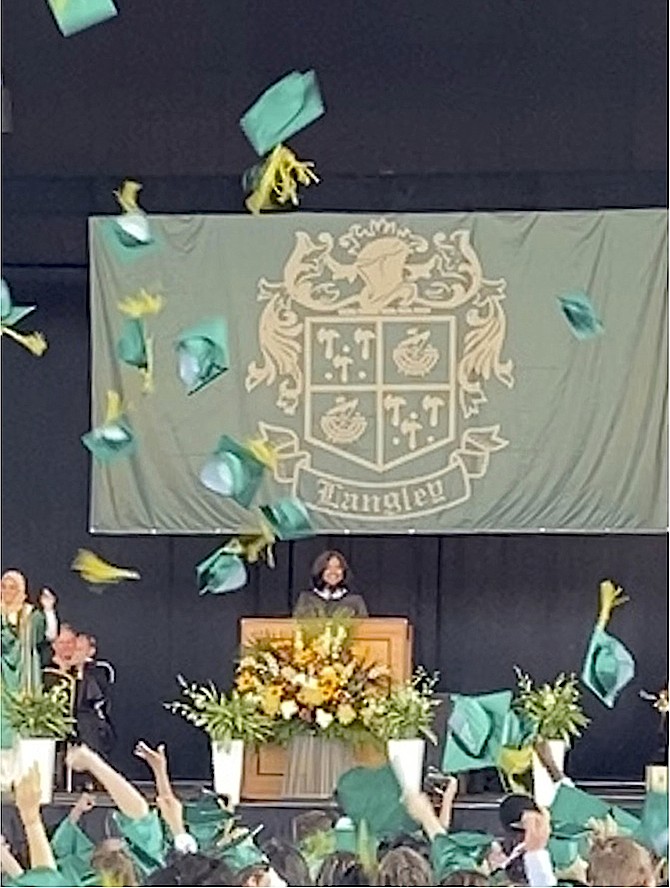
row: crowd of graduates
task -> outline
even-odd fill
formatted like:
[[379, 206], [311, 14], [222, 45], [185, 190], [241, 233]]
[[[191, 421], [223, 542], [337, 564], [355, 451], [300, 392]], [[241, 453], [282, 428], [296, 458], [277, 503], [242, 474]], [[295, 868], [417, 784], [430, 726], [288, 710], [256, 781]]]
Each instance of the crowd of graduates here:
[[[590, 818], [595, 805], [603, 803], [569, 784], [561, 785], [551, 811], [539, 809], [529, 796], [509, 795], [500, 803], [500, 835], [452, 830], [452, 816], [458, 785], [456, 778], [446, 776], [434, 794], [403, 792], [391, 766], [352, 769], [340, 778], [335, 795], [341, 815], [336, 821], [327, 810], [306, 812], [293, 818], [291, 843], [244, 826], [224, 798], [203, 790], [196, 798], [180, 800], [171, 784], [165, 747], [152, 748], [140, 740], [134, 754], [147, 763], [155, 784], [155, 806], [100, 755], [83, 744], [69, 749], [66, 763], [75, 772], [87, 775], [109, 795], [115, 807], [106, 827], [107, 837], [96, 845], [85, 831], [81, 818], [96, 805], [94, 797], [85, 791], [49, 837], [42, 817], [38, 769], [26, 773], [14, 786], [15, 801], [25, 835], [25, 847], [11, 849], [3, 837], [1, 849], [3, 884], [20, 886], [255, 885], [534, 885], [650, 886], [663, 884], [668, 825], [646, 831], [647, 845], [616, 829], [623, 823], [614, 807], [601, 822]], [[642, 820], [662, 824], [664, 817], [648, 818], [646, 809]]]

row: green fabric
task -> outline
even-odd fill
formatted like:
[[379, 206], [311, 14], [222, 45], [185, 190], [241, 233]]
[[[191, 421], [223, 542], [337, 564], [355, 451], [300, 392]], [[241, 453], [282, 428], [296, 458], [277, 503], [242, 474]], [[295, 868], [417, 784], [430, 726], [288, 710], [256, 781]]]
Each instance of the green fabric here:
[[[267, 504], [292, 495], [304, 502], [316, 533], [388, 534], [505, 531], [667, 531], [667, 406], [663, 373], [667, 341], [667, 210], [652, 209], [563, 212], [401, 214], [390, 216], [302, 212], [259, 217], [231, 215], [151, 216], [156, 246], [125, 250], [109, 232], [110, 217], [90, 219], [92, 416], [104, 415], [107, 390], [118, 390], [124, 403], [136, 405], [131, 418], [140, 446], [132, 460], [117, 461], [111, 471], [96, 462], [91, 467], [91, 526], [96, 533], [235, 534], [257, 531], [258, 512], [204, 491], [198, 478], [207, 455], [223, 433], [240, 442], [262, 436], [277, 448], [278, 469], [265, 472], [254, 503]], [[116, 349], [125, 317], [117, 309], [119, 294], [136, 292], [139, 281], [161, 281], [165, 308], [150, 321], [154, 345], [155, 393], [137, 402], [137, 378], [120, 372]], [[176, 371], [175, 338], [204, 318], [221, 316], [228, 326], [229, 370], [191, 396]], [[605, 323], [605, 333], [587, 343], [576, 342], [557, 307], [556, 295], [586, 286]]]
[[447, 773], [456, 773], [496, 766], [501, 748], [503, 735], [508, 719], [512, 697], [512, 691], [501, 691], [487, 694], [470, 696], [455, 694], [451, 695], [452, 709], [448, 722], [448, 729], [443, 758], [442, 770]]
[[596, 626], [591, 636], [584, 663], [581, 677], [582, 681], [598, 698], [607, 708], [613, 708], [620, 693], [635, 675], [635, 659], [622, 642], [602, 629]]
[[256, 101], [240, 120], [240, 126], [258, 154], [262, 156], [310, 124], [324, 113], [324, 107], [320, 94], [315, 72], [311, 70], [302, 74], [295, 71], [287, 75], [267, 89]]
[[66, 0], [66, 2], [58, 2], [58, 0], [47, 0], [61, 33], [66, 37], [84, 30], [109, 19], [117, 15], [117, 10], [112, 0]]
[[225, 828], [226, 824], [232, 819], [231, 813], [221, 806], [216, 796], [205, 795], [194, 801], [185, 802], [183, 809], [184, 822], [188, 832], [196, 839], [200, 851], [207, 854], [212, 853], [218, 839]]
[[27, 870], [20, 876], [14, 879], [3, 877], [3, 884], [10, 886], [35, 886], [35, 888], [51, 888], [71, 888], [73, 881], [65, 874], [57, 870], [40, 867]]
[[2, 325], [10, 327], [35, 310], [36, 305], [22, 306], [14, 306], [12, 302], [10, 290], [3, 278], [0, 282], [0, 321]]
[[460, 869], [475, 869], [481, 864], [495, 837], [486, 833], [464, 831], [436, 835], [431, 842], [431, 864], [437, 883], [451, 872]]
[[161, 820], [156, 810], [151, 810], [145, 817], [138, 819], [133, 819], [118, 811], [113, 814], [114, 821], [128, 844], [128, 850], [139, 876], [143, 879], [156, 869], [164, 865], [166, 844], [165, 836]]
[[295, 540], [313, 536], [314, 532], [309, 515], [303, 503], [294, 498], [284, 498], [273, 504], [260, 507], [261, 511], [272, 527], [277, 537], [281, 540]]
[[250, 451], [224, 434], [220, 439], [215, 452], [205, 464], [200, 473], [200, 480], [205, 487], [225, 497], [229, 497], [245, 509], [249, 507], [261, 483], [265, 467]]
[[561, 784], [557, 792], [550, 810], [552, 824], [560, 825], [561, 830], [570, 827], [581, 827], [587, 830], [590, 819], [604, 820], [608, 815], [612, 817], [622, 831], [629, 834], [635, 832], [639, 826], [640, 819], [618, 806], [611, 806], [601, 799], [577, 788]]
[[646, 795], [640, 822], [634, 833], [634, 838], [654, 852], [659, 857], [668, 857], [668, 793], [654, 792], [649, 791]]
[[357, 829], [364, 820], [371, 835], [378, 840], [417, 830], [417, 825], [410, 817], [401, 801], [402, 789], [390, 764], [378, 768], [357, 767], [349, 770], [337, 781], [336, 796], [339, 806]]
[[89, 862], [95, 846], [79, 826], [75, 824], [66, 816], [61, 820], [51, 838], [50, 843], [56, 859], [70, 857], [75, 857], [83, 859]]
[[[42, 687], [42, 672], [38, 646], [44, 641], [46, 629], [46, 618], [41, 610], [24, 606], [16, 628], [3, 616], [1, 620], [1, 685], [14, 693], [20, 690], [36, 690]], [[0, 705], [1, 749], [11, 749], [16, 737], [7, 716], [5, 707]]]

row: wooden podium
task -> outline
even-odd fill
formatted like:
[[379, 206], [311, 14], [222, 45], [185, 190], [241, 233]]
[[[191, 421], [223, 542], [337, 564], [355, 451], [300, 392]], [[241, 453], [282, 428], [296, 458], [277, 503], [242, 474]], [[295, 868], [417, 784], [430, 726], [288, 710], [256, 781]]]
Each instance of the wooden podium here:
[[[389, 667], [393, 681], [407, 680], [412, 671], [413, 628], [406, 618], [363, 618], [354, 624], [353, 649], [357, 655]], [[246, 750], [241, 798], [251, 800], [281, 800], [282, 781], [286, 764], [286, 751], [279, 746], [265, 745], [256, 750]], [[240, 640], [243, 647], [262, 637], [291, 638], [297, 624], [293, 619], [279, 618], [243, 618], [240, 622]]]

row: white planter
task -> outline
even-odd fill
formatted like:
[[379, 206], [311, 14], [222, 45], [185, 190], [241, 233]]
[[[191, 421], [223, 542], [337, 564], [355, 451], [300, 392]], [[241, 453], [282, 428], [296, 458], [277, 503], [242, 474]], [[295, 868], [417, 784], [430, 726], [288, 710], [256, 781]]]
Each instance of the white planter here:
[[239, 805], [242, 780], [244, 752], [244, 740], [233, 740], [228, 743], [218, 742], [211, 743], [214, 788], [216, 793], [228, 796], [232, 805]]
[[[547, 808], [551, 806], [558, 789], [559, 783], [555, 782], [535, 752], [533, 752], [532, 762], [533, 772], [533, 796], [537, 805]], [[548, 740], [548, 745], [557, 768], [562, 772], [564, 771], [564, 764], [567, 746], [563, 740]]]
[[425, 740], [420, 738], [387, 741], [387, 752], [389, 760], [403, 789], [407, 791], [413, 791], [420, 792], [422, 787], [423, 765], [425, 750]]
[[41, 804], [51, 804], [53, 797], [56, 740], [47, 738], [19, 738], [18, 743], [15, 779], [19, 779], [27, 773], [36, 762], [39, 770], [41, 793]]

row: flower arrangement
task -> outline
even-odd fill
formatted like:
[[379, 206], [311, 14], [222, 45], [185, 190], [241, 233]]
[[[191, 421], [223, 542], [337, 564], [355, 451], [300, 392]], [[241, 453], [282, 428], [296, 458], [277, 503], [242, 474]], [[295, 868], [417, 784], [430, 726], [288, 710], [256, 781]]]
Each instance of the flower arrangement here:
[[581, 729], [588, 725], [589, 721], [582, 708], [580, 700], [581, 696], [577, 678], [574, 674], [561, 673], [552, 684], [546, 683], [537, 687], [532, 678], [518, 667], [515, 667], [518, 689], [513, 705], [515, 711], [526, 716], [533, 725], [536, 740], [563, 740], [567, 745], [575, 737], [581, 736]]
[[2, 704], [11, 727], [21, 738], [46, 738], [60, 740], [65, 739], [73, 733], [75, 722], [71, 710], [71, 692], [67, 682], [60, 682], [49, 690], [38, 689], [30, 691], [13, 691], [6, 687], [2, 687]]
[[182, 717], [197, 727], [205, 731], [213, 742], [228, 744], [233, 740], [241, 740], [251, 745], [267, 742], [271, 739], [273, 734], [271, 721], [257, 706], [254, 700], [233, 690], [229, 695], [217, 689], [211, 681], [206, 685], [188, 684], [180, 674], [177, 679], [181, 687], [183, 699], [164, 704], [169, 711]]
[[273, 721], [275, 740], [285, 742], [298, 733], [310, 733], [332, 739], [367, 740], [374, 738], [372, 726], [379, 699], [388, 693], [390, 682], [387, 667], [366, 663], [352, 652], [349, 627], [343, 622], [321, 620], [301, 623], [290, 639], [261, 639], [244, 651], [235, 674], [235, 689], [240, 696]]
[[435, 697], [435, 688], [440, 677], [436, 673], [431, 676], [420, 666], [410, 679], [392, 688], [388, 695], [377, 701], [375, 712], [372, 722], [372, 730], [382, 741], [426, 738], [435, 745], [438, 738], [432, 729], [435, 712], [441, 701]]

